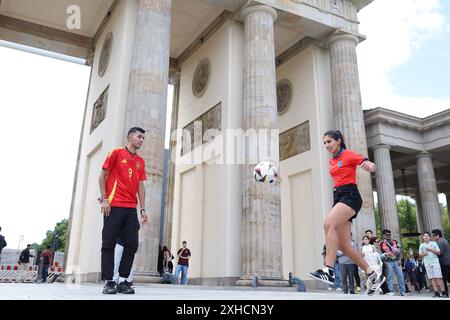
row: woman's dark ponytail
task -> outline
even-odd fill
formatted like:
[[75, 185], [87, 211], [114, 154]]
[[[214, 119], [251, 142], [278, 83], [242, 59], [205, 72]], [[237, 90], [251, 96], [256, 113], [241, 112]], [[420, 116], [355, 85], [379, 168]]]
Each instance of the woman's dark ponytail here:
[[339, 138], [341, 139], [341, 148], [346, 149], [347, 149], [346, 145], [344, 141], [344, 139], [342, 133], [338, 130], [335, 131], [339, 134]]
[[336, 140], [340, 139], [341, 141], [340, 145], [342, 149], [347, 149], [347, 147], [346, 147], [342, 133], [338, 130], [331, 130], [324, 133], [324, 136], [329, 136]]

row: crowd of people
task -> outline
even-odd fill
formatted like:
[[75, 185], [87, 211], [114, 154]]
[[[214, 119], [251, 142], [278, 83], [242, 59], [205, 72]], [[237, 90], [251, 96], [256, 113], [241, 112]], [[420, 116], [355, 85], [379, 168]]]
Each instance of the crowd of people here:
[[[430, 291], [429, 282], [435, 297], [448, 298], [448, 288], [447, 284], [450, 280], [450, 246], [447, 240], [443, 238], [441, 229], [434, 229], [431, 233], [425, 232], [421, 235], [422, 241], [414, 256], [408, 252], [404, 255], [400, 243], [396, 240], [391, 238], [391, 231], [386, 229], [382, 233], [382, 239], [378, 239], [371, 230], [367, 230], [362, 238], [362, 242], [359, 246], [352, 238], [352, 234], [348, 235], [351, 248], [359, 253], [371, 268], [376, 272], [386, 277], [387, 281], [378, 288], [378, 294], [394, 295], [397, 290], [401, 297], [413, 292], [418, 293]], [[329, 286], [328, 290], [342, 291], [344, 293], [354, 294], [362, 292], [365, 284], [359, 276], [360, 270], [350, 257], [344, 254], [341, 250], [337, 250], [337, 255], [334, 267], [335, 275], [333, 284]], [[326, 245], [322, 253], [325, 262], [326, 252]], [[397, 287], [394, 286], [394, 278], [397, 278]]]

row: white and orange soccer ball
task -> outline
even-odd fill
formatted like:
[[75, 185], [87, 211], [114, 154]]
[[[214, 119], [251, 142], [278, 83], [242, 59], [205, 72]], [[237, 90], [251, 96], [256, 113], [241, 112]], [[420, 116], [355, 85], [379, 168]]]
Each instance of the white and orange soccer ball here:
[[264, 161], [262, 162], [257, 164], [254, 169], [254, 177], [257, 182], [263, 182], [261, 183], [267, 182], [271, 183], [278, 179], [278, 172], [276, 166], [272, 163], [268, 161]]

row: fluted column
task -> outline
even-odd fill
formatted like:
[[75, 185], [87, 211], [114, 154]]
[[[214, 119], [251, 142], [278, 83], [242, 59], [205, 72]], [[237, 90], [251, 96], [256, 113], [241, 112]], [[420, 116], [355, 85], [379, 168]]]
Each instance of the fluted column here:
[[437, 190], [431, 153], [423, 152], [417, 155], [417, 162], [418, 178], [421, 200], [422, 209], [423, 227], [425, 231], [431, 232], [435, 228], [443, 230], [443, 228]]
[[[356, 51], [356, 46], [359, 40], [356, 36], [342, 32], [338, 32], [327, 39], [330, 56], [331, 77], [332, 87], [332, 105], [336, 128], [343, 133], [344, 139], [348, 148], [363, 155], [368, 155], [364, 120], [363, 116], [358, 69]], [[375, 220], [370, 173], [358, 169], [357, 174], [357, 182], [363, 201], [361, 210], [353, 223], [353, 232], [356, 237], [362, 236], [366, 229], [375, 229]]]
[[423, 233], [425, 231], [423, 225], [422, 210], [420, 194], [419, 190], [418, 189], [414, 198], [414, 199], [416, 203], [416, 219], [419, 233]]
[[129, 79], [128, 97], [124, 127], [125, 134], [130, 127], [139, 126], [146, 130], [145, 141], [138, 153], [146, 160], [146, 173], [148, 179], [145, 183], [146, 197], [145, 206], [149, 215], [149, 223], [141, 226], [139, 234], [139, 247], [135, 260], [136, 275], [157, 275], [157, 264], [160, 228], [160, 219], [163, 178], [164, 144], [166, 112], [169, 62], [170, 29], [171, 23], [171, 0], [139, 0], [135, 37]]
[[[173, 211], [173, 205], [175, 173], [175, 165], [176, 157], [175, 153], [176, 140], [172, 141], [170, 138], [169, 145], [169, 163], [168, 184], [166, 196], [165, 216], [164, 223], [165, 223], [164, 230], [164, 243], [170, 250], [171, 246]], [[180, 93], [180, 73], [178, 72], [171, 76], [170, 82], [173, 86], [173, 99], [172, 103], [171, 124], [171, 129], [170, 134], [172, 135], [176, 131], [178, 123], [179, 93]]]
[[[282, 261], [281, 228], [280, 191], [279, 185], [255, 182], [253, 175], [254, 164], [245, 165], [243, 177], [243, 202], [241, 242], [242, 256], [242, 275], [237, 285], [250, 285], [252, 276], [257, 275], [259, 279], [259, 285], [283, 285], [288, 283], [282, 281]], [[245, 8], [241, 14], [245, 24], [244, 47], [244, 95], [243, 118], [244, 130], [253, 129], [275, 129], [277, 122], [276, 89], [274, 39], [274, 21], [277, 15], [275, 10], [268, 6], [256, 5]], [[279, 147], [272, 144], [270, 159], [258, 159], [256, 155], [249, 155], [258, 161], [271, 160], [277, 167], [279, 163]]]
[[391, 230], [393, 239], [400, 239], [400, 231], [398, 214], [393, 174], [390, 153], [390, 145], [377, 145], [372, 148], [374, 155], [374, 160], [377, 166], [376, 177], [377, 194], [379, 203], [382, 229], [387, 229]]

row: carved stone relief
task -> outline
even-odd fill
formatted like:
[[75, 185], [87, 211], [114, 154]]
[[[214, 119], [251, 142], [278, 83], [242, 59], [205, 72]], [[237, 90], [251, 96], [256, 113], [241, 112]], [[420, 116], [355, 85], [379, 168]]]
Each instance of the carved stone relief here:
[[94, 104], [93, 109], [91, 121], [90, 133], [92, 133], [106, 117], [107, 103], [108, 98], [109, 84], [107, 87], [102, 93], [99, 97]]
[[302, 153], [311, 149], [310, 140], [310, 135], [309, 120], [280, 134], [279, 140], [280, 148], [279, 147], [280, 155], [280, 161], [281, 161], [294, 156]]
[[183, 128], [182, 145], [181, 156], [187, 153], [206, 142], [208, 142], [203, 140], [206, 131], [210, 129], [215, 129], [221, 131], [221, 102], [216, 105], [203, 114], [193, 121], [188, 124]]

